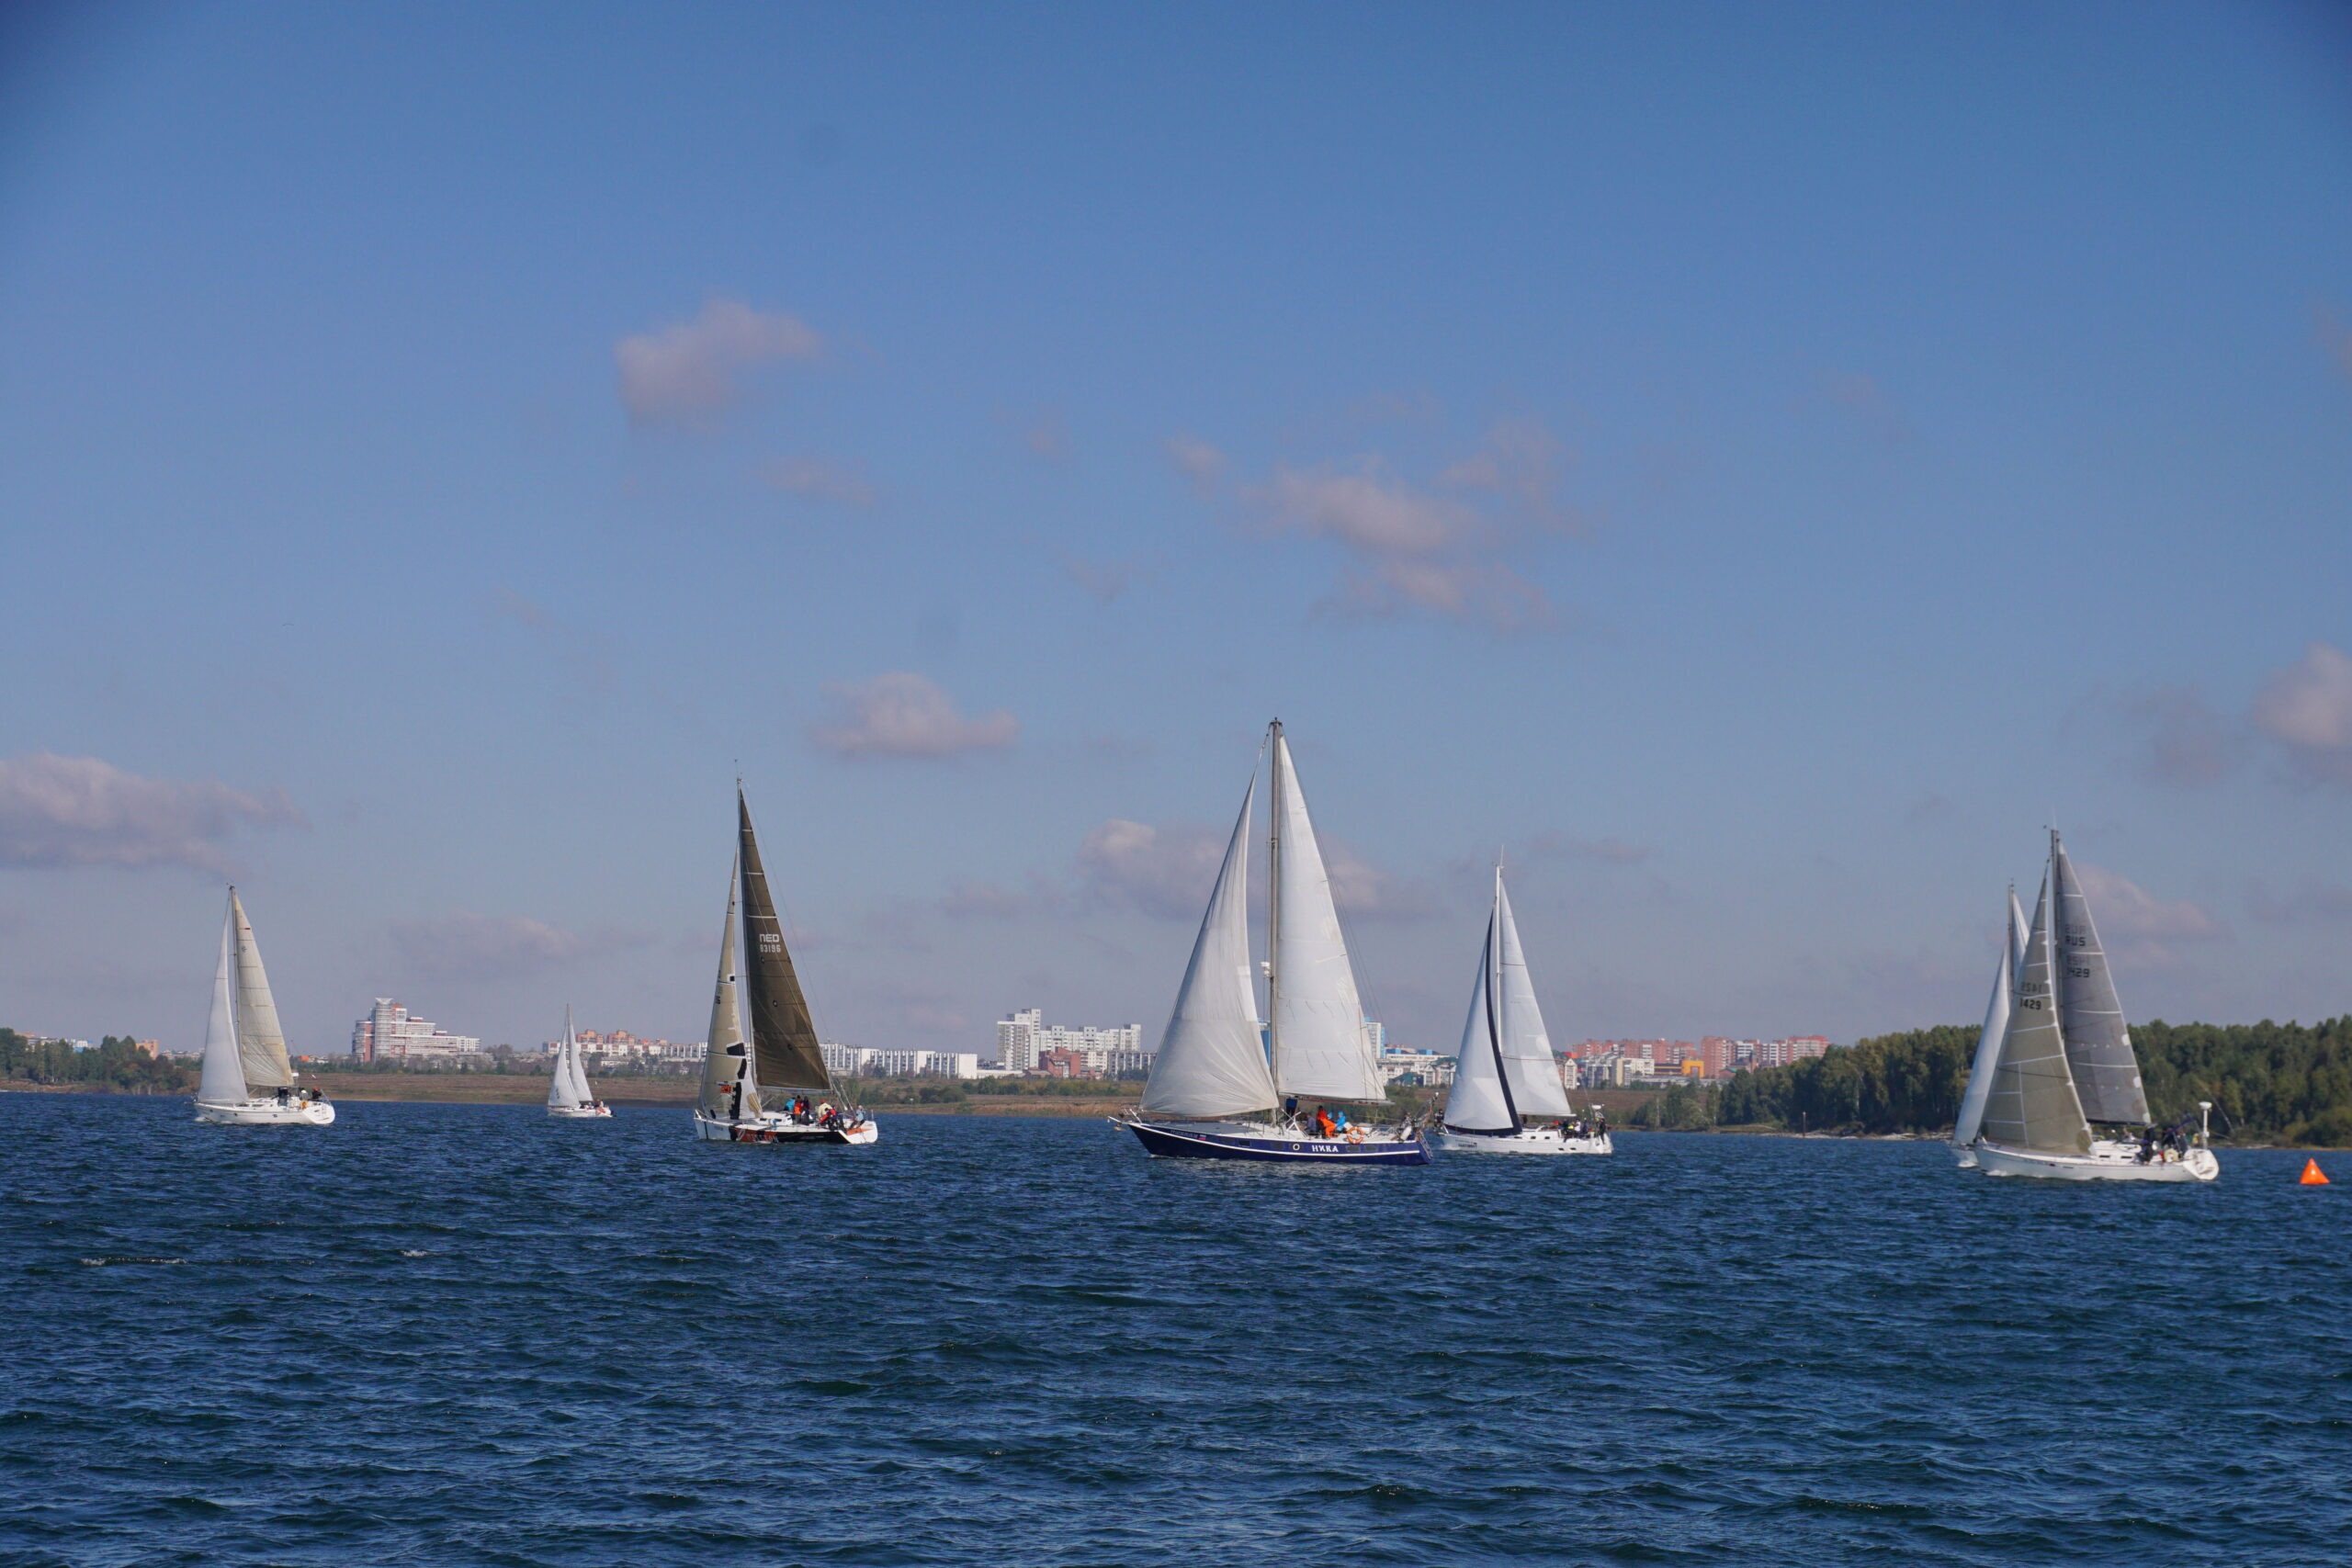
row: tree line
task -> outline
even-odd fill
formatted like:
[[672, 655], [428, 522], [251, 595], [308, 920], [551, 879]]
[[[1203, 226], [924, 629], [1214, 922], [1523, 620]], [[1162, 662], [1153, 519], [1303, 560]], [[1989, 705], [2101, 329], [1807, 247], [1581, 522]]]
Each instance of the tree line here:
[[[1949, 1025], [1872, 1037], [1786, 1066], [1744, 1071], [1719, 1086], [1675, 1086], [1634, 1111], [1631, 1124], [1673, 1130], [1745, 1127], [1870, 1134], [1948, 1134], [1955, 1121], [1977, 1041], [1976, 1027]], [[2352, 1147], [2352, 1014], [2310, 1025], [2267, 1021], [2248, 1025], [2168, 1024], [2155, 1020], [2132, 1030], [2152, 1114], [2162, 1123], [2194, 1115], [2200, 1099], [2216, 1103], [2215, 1130], [2249, 1142]]]
[[11, 1029], [0, 1028], [0, 1079], [51, 1086], [74, 1085], [128, 1092], [165, 1094], [193, 1092], [198, 1077], [194, 1068], [146, 1053], [130, 1036], [107, 1036], [96, 1047], [80, 1051], [62, 1042], [37, 1042]]

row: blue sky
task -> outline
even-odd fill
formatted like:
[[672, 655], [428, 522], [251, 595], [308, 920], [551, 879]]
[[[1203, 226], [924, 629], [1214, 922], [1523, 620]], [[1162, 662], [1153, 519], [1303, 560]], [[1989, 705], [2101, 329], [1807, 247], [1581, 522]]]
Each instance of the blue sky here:
[[561, 1019], [700, 1038], [741, 769], [825, 1033], [857, 1042], [987, 1049], [1005, 1010], [1159, 1029], [1264, 720], [1283, 716], [1340, 876], [1369, 1000], [1410, 1043], [1452, 1043], [1483, 926], [1484, 866], [1501, 846], [1555, 1036], [1874, 1032], [1980, 1014], [2006, 881], [2031, 882], [2053, 813], [2087, 874], [2135, 1018], [2313, 1018], [2352, 1005], [2352, 28], [2324, 6], [149, 7], [0, 34], [0, 527], [11, 612], [0, 625], [0, 1021], [43, 1032], [201, 1037], [223, 874], [244, 889], [297, 1049], [335, 1050], [375, 995], [491, 1040], [541, 1041]]

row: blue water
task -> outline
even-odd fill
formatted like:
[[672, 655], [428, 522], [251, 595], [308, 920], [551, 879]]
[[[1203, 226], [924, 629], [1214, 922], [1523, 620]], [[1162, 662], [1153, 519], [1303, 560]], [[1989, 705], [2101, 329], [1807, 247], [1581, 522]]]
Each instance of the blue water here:
[[1957, 1172], [1935, 1145], [1624, 1134], [1613, 1159], [1444, 1158], [1429, 1169], [1344, 1172], [1148, 1161], [1126, 1135], [1091, 1122], [890, 1116], [876, 1149], [743, 1149], [689, 1142], [683, 1111], [624, 1111], [608, 1124], [551, 1124], [535, 1109], [345, 1104], [329, 1131], [210, 1129], [176, 1101], [0, 1094], [0, 1563], [1005, 1564], [2343, 1562], [2352, 1552], [2352, 1186], [2299, 1189], [2294, 1156], [2229, 1153], [2211, 1189], [1999, 1182]]

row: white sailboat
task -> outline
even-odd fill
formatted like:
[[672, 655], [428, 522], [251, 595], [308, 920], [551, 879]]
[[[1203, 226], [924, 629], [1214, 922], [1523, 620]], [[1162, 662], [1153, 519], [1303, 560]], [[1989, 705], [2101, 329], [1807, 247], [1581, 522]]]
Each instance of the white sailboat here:
[[610, 1118], [613, 1111], [595, 1096], [585, 1073], [581, 1049], [574, 1030], [571, 1008], [567, 1004], [564, 1039], [553, 1066], [550, 1089], [547, 1104], [548, 1117], [568, 1120]]
[[1490, 920], [1437, 1145], [1445, 1151], [1550, 1155], [1613, 1153], [1605, 1121], [1577, 1119], [1568, 1098], [1536, 998], [1499, 865], [1496, 869]]
[[[2160, 1138], [2149, 1114], [2140, 1068], [2086, 901], [2057, 832], [2052, 832], [2048, 869], [2015, 978], [2007, 1017], [1981, 1096], [1973, 1077], [1964, 1101], [1980, 1100], [1981, 1115], [1966, 1151], [1987, 1175], [2181, 1182], [2214, 1180], [2220, 1168], [2202, 1123], [2193, 1134], [2183, 1124]], [[2095, 1136], [2093, 1123], [2141, 1127], [2136, 1142]]]
[[[739, 781], [739, 851], [730, 880], [707, 1046], [693, 1123], [697, 1140], [729, 1143], [871, 1145], [878, 1140], [878, 1127], [861, 1109], [840, 1103], [776, 913]], [[739, 977], [734, 962], [739, 893], [746, 966]]]
[[198, 1121], [232, 1125], [328, 1125], [335, 1120], [335, 1111], [322, 1090], [300, 1085], [289, 1062], [275, 1003], [254, 935], [233, 886], [230, 888], [196, 1107]]
[[1385, 1106], [1385, 1093], [1320, 850], [1297, 785], [1282, 725], [1274, 721], [1268, 740], [1271, 812], [1266, 1024], [1261, 1030], [1248, 925], [1248, 844], [1256, 779], [1253, 773], [1138, 1111], [1114, 1119], [1158, 1156], [1332, 1165], [1423, 1165], [1430, 1156], [1415, 1125], [1368, 1125], [1349, 1110]]

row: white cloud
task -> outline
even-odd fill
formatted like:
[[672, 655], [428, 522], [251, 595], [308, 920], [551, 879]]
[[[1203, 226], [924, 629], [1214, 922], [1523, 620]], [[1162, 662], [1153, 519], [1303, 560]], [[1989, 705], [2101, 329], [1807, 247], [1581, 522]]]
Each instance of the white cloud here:
[[845, 757], [939, 758], [1012, 745], [1020, 728], [1012, 714], [1000, 709], [967, 720], [958, 714], [950, 696], [925, 676], [909, 671], [880, 674], [865, 682], [829, 686], [836, 709], [833, 722], [811, 728], [811, 739], [821, 748]]
[[221, 844], [237, 828], [300, 825], [306, 821], [283, 789], [247, 793], [217, 782], [150, 779], [128, 773], [95, 757], [64, 757], [44, 752], [0, 761], [0, 866], [28, 868], [178, 866], [216, 873], [229, 869]]
[[2261, 729], [2286, 747], [2298, 765], [2312, 776], [2352, 784], [2352, 657], [2326, 643], [2314, 640], [2308, 645], [2301, 659], [2274, 675], [2256, 697], [2253, 716]]
[[1222, 479], [1228, 465], [1225, 454], [1211, 445], [1189, 434], [1181, 433], [1165, 442], [1165, 448], [1172, 463], [1190, 481], [1197, 492], [1204, 495], [1212, 492]]
[[790, 315], [762, 313], [737, 300], [712, 299], [695, 320], [620, 339], [616, 347], [621, 398], [633, 423], [646, 424], [711, 423], [749, 397], [743, 376], [760, 367], [784, 361], [811, 361], [822, 356], [823, 340], [803, 321]]
[[2153, 964], [2172, 962], [2171, 943], [2211, 941], [2225, 934], [2220, 923], [2195, 903], [2188, 899], [2162, 900], [2119, 874], [2086, 863], [2076, 863], [2076, 870], [2104, 944], [2120, 959]]
[[1549, 527], [1577, 531], [1583, 521], [1563, 507], [1557, 496], [1566, 458], [1563, 445], [1541, 425], [1526, 418], [1499, 421], [1488, 432], [1479, 450], [1453, 463], [1440, 475], [1440, 483], [1460, 491], [1494, 493], [1514, 502], [1527, 518]]
[[1479, 510], [1461, 501], [1430, 493], [1388, 474], [1376, 458], [1364, 458], [1351, 469], [1278, 468], [1271, 483], [1253, 495], [1272, 528], [1337, 541], [1356, 563], [1343, 575], [1332, 603], [1343, 609], [1378, 616], [1418, 608], [1510, 630], [1544, 622], [1550, 615], [1540, 590], [1492, 558], [1501, 534]]
[[1131, 907], [1159, 918], [1197, 919], [1205, 905], [1227, 841], [1227, 835], [1200, 823], [1180, 823], [1160, 827], [1113, 818], [1088, 831], [1076, 856], [1079, 876], [1090, 892], [1104, 901]]
[[392, 921], [391, 941], [413, 976], [433, 979], [461, 980], [502, 979], [524, 976], [627, 948], [649, 945], [650, 939], [640, 934], [609, 931], [583, 936], [521, 916], [495, 917], [459, 910], [439, 918]]
[[860, 469], [811, 456], [803, 455], [775, 458], [762, 467], [761, 478], [766, 484], [780, 491], [860, 510], [871, 509], [877, 498], [875, 488]]
[[[1088, 831], [1076, 859], [1078, 880], [1096, 901], [1136, 909], [1156, 918], [1196, 921], [1202, 915], [1229, 840], [1229, 829], [1188, 821], [1158, 826], [1114, 818]], [[1336, 903], [1344, 914], [1360, 919], [1413, 919], [1426, 913], [1430, 903], [1423, 892], [1370, 863], [1343, 840], [1327, 833], [1317, 835]]]

